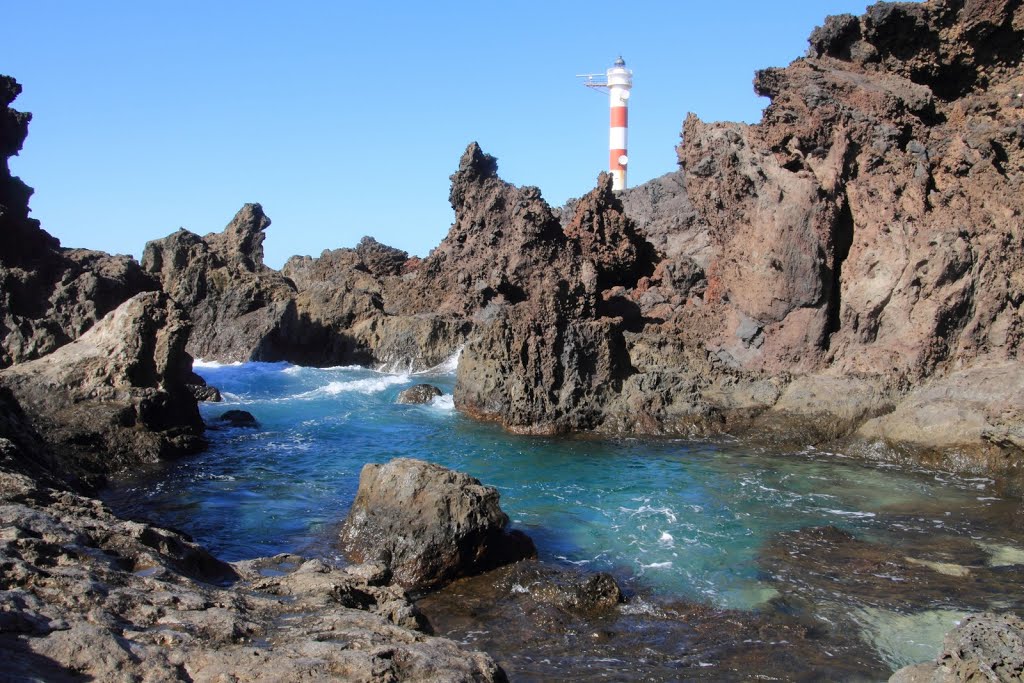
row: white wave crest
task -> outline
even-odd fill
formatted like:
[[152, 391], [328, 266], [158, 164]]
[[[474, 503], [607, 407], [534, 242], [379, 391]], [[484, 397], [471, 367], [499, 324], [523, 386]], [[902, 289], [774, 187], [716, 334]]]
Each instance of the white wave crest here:
[[223, 363], [215, 361], [208, 361], [201, 359], [194, 359], [192, 363], [192, 368], [211, 368], [232, 367], [236, 367], [244, 364], [240, 361], [229, 363]]
[[353, 392], [354, 393], [371, 394], [383, 391], [393, 386], [408, 382], [408, 375], [385, 375], [378, 377], [373, 377], [355, 380], [343, 381], [333, 381], [324, 386], [292, 396], [295, 399], [313, 399]]
[[450, 412], [454, 410], [454, 403], [453, 396], [449, 394], [442, 394], [444, 395], [434, 397], [429, 405], [439, 411]]
[[670, 568], [674, 565], [670, 560], [665, 562], [656, 562], [648, 564], [640, 564], [641, 568], [646, 569], [665, 569]]
[[439, 364], [425, 370], [413, 373], [417, 375], [453, 375], [457, 372], [458, 363], [462, 352], [465, 346], [460, 346], [452, 355]]
[[836, 509], [827, 509], [823, 511], [832, 514], [849, 517], [858, 518], [872, 518], [876, 517], [876, 513], [857, 511], [851, 511]]

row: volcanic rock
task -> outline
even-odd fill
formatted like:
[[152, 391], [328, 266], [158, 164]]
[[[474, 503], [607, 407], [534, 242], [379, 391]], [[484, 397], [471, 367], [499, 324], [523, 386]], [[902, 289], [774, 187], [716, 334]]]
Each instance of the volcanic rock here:
[[281, 681], [342, 679], [356, 681], [398, 680], [505, 681], [505, 674], [486, 654], [463, 651], [453, 642], [410, 629], [421, 622], [416, 609], [400, 589], [368, 583], [353, 572], [331, 568], [320, 561], [291, 556], [256, 559], [232, 566], [217, 560], [182, 535], [156, 526], [119, 519], [99, 501], [41, 486], [26, 475], [0, 470], [0, 563], [4, 568], [4, 589], [0, 594], [0, 643], [5, 677], [17, 680], [181, 680]]
[[36, 220], [29, 218], [29, 201], [33, 190], [9, 172], [8, 158], [20, 152], [32, 116], [8, 107], [21, 91], [21, 86], [9, 76], [0, 76], [0, 234], [4, 246], [0, 253], [0, 368], [39, 357], [78, 337], [110, 311], [138, 292], [157, 289], [157, 283], [145, 274], [133, 258], [80, 249], [62, 249], [58, 240], [44, 231]]
[[378, 561], [390, 569], [394, 582], [406, 588], [423, 589], [435, 588], [461, 576], [471, 575], [536, 554], [532, 541], [520, 532], [507, 532], [508, 517], [500, 510], [498, 491], [467, 475], [418, 460], [399, 458], [382, 465], [366, 464], [362, 470], [358, 492], [340, 533], [342, 545], [349, 558], [356, 562]]
[[435, 398], [442, 395], [443, 392], [435, 386], [428, 384], [418, 384], [401, 391], [396, 399], [396, 403], [403, 404], [424, 404], [429, 403]]
[[255, 417], [247, 411], [234, 409], [226, 411], [217, 418], [217, 421], [234, 427], [242, 427], [257, 428], [259, 424]]
[[203, 428], [195, 399], [186, 386], [191, 378], [191, 358], [184, 349], [190, 326], [179, 308], [163, 294], [153, 292], [136, 295], [109, 314], [78, 339], [41, 358], [0, 371], [0, 382], [19, 403], [30, 423], [63, 464], [62, 476], [70, 483], [89, 486], [100, 483], [104, 475], [127, 466], [197, 451], [204, 443], [201, 437]]
[[264, 265], [262, 244], [269, 221], [259, 204], [245, 204], [221, 233], [212, 233], [202, 237], [183, 229], [165, 238], [147, 243], [142, 260], [143, 269], [158, 278], [164, 291], [187, 311], [193, 323], [193, 331], [187, 349], [195, 357], [223, 362], [254, 360], [273, 361], [283, 359], [290, 327], [295, 321], [294, 286], [280, 274]]
[[968, 616], [945, 637], [942, 649], [935, 662], [910, 666], [899, 670], [889, 679], [889, 683], [951, 683], [955, 681], [996, 681], [1008, 683], [1021, 680], [1024, 675], [1024, 621], [1012, 614], [983, 613]]

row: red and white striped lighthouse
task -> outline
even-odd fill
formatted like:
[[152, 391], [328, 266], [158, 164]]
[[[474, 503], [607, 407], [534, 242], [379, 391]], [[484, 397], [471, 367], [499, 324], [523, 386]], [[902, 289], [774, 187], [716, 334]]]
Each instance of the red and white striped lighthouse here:
[[628, 157], [627, 150], [628, 102], [632, 85], [632, 71], [626, 68], [621, 55], [604, 75], [598, 74], [583, 74], [579, 76], [588, 79], [583, 83], [588, 87], [608, 92], [610, 97], [609, 170], [613, 177], [613, 191], [626, 190]]
[[632, 72], [625, 67], [625, 63], [621, 55], [607, 72], [607, 80], [610, 96], [610, 123], [609, 146], [610, 152], [609, 169], [613, 177], [613, 191], [621, 191], [627, 188], [627, 170], [628, 160], [627, 149], [628, 101], [632, 84]]

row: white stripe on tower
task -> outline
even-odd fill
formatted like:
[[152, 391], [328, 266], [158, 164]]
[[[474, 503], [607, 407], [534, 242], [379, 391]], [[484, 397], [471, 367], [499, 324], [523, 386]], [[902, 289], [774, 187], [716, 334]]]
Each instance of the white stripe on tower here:
[[628, 162], [627, 150], [628, 102], [632, 85], [632, 72], [625, 68], [625, 63], [621, 55], [607, 72], [607, 79], [610, 95], [610, 124], [609, 147], [610, 151], [609, 170], [613, 177], [613, 191], [619, 191], [626, 189], [627, 185], [626, 169]]

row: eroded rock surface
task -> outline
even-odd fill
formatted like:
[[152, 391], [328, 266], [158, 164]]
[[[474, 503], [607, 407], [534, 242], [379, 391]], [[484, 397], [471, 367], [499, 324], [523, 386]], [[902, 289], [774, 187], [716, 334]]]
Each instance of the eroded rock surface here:
[[0, 372], [0, 383], [16, 400], [27, 419], [62, 464], [57, 477], [73, 484], [91, 486], [102, 482], [104, 475], [131, 465], [195, 452], [203, 446], [201, 421], [194, 396], [188, 386], [193, 380], [190, 357], [184, 350], [190, 326], [179, 308], [162, 293], [150, 292], [137, 295], [106, 316], [80, 338], [39, 359], [24, 362]]
[[367, 464], [362, 470], [358, 492], [340, 533], [341, 543], [348, 556], [355, 562], [375, 561], [385, 565], [398, 585], [417, 589], [434, 588], [461, 576], [476, 574], [536, 554], [532, 541], [520, 532], [507, 532], [508, 518], [498, 505], [499, 495], [496, 490], [463, 473], [414, 459], [399, 458], [382, 465]]
[[165, 238], [147, 243], [142, 260], [142, 267], [159, 280], [164, 291], [187, 311], [193, 322], [193, 331], [187, 349], [196, 358], [226, 362], [249, 360], [280, 360], [284, 355], [289, 327], [295, 320], [294, 287], [286, 278], [263, 264], [264, 231], [271, 224], [259, 204], [245, 204], [221, 233], [212, 233], [203, 237], [182, 229]]
[[32, 115], [14, 110], [9, 106], [21, 92], [21, 87], [12, 77], [0, 76], [0, 239], [3, 245], [0, 249], [0, 368], [39, 357], [78, 337], [110, 311], [138, 292], [157, 289], [157, 285], [130, 256], [116, 256], [84, 249], [62, 249], [58, 240], [43, 230], [37, 220], [29, 218], [29, 201], [33, 190], [9, 172], [8, 159], [20, 152]]
[[0, 516], [5, 530], [0, 538], [0, 648], [4, 661], [4, 676], [19, 680], [108, 680], [279, 681], [300, 679], [362, 681], [505, 681], [505, 674], [488, 655], [463, 651], [454, 642], [422, 633], [420, 615], [402, 591], [367, 579], [373, 573], [332, 568], [320, 561], [287, 555], [231, 565], [220, 562], [179, 533], [117, 518], [98, 501], [40, 486], [27, 476], [5, 470], [0, 473]]
[[889, 679], [889, 683], [953, 683], [959, 681], [997, 681], [1001, 683], [1009, 683], [1022, 680], [1024, 676], [1024, 621], [1012, 614], [983, 613], [966, 617], [963, 622], [946, 636], [942, 650], [935, 662], [906, 667], [898, 671]]

